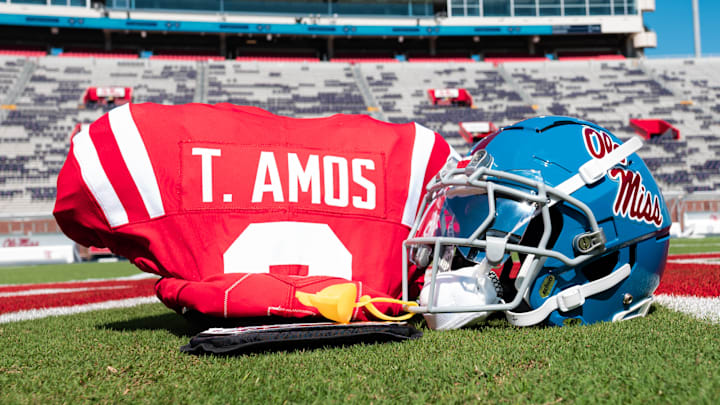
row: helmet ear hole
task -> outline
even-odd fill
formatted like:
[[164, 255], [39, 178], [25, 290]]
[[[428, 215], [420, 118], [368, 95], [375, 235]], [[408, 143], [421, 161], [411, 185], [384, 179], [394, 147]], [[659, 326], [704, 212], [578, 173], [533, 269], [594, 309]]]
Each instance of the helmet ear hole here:
[[610, 254], [605, 255], [581, 267], [580, 269], [583, 274], [589, 281], [593, 281], [609, 275], [616, 267], [619, 259], [619, 252], [616, 251]]
[[[519, 244], [524, 246], [537, 247], [542, 237], [544, 230], [543, 220], [542, 215], [537, 215], [532, 218]], [[563, 225], [563, 216], [557, 205], [549, 208], [551, 227], [551, 233], [546, 248], [551, 249], [553, 248], [560, 235]], [[524, 260], [525, 255], [520, 255], [520, 262]]]

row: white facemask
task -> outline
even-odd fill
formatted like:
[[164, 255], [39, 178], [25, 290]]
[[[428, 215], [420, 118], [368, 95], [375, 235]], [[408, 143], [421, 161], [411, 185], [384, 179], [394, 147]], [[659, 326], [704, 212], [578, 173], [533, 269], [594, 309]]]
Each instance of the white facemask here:
[[[480, 264], [451, 271], [438, 273], [436, 278], [434, 306], [471, 306], [495, 304], [500, 302], [496, 289], [489, 275], [490, 269], [487, 260], [483, 260]], [[459, 312], [452, 313], [423, 314], [429, 327], [435, 330], [446, 330], [457, 329], [483, 320], [490, 314], [486, 312]], [[419, 297], [420, 305], [425, 306], [429, 303], [431, 271], [427, 270], [425, 277], [425, 282]]]

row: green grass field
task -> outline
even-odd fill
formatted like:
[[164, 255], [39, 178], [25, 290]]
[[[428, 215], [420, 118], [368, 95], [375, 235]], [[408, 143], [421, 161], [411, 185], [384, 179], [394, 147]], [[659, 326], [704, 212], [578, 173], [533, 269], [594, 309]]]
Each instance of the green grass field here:
[[109, 278], [129, 276], [142, 272], [127, 261], [120, 261], [112, 263], [98, 263], [92, 262], [56, 265], [41, 265], [21, 267], [0, 267], [0, 285], [5, 284], [46, 283], [89, 279], [94, 278]]
[[701, 239], [673, 239], [671, 243], [669, 253], [672, 254], [688, 254], [692, 253], [715, 252], [720, 251], [720, 237], [709, 237]]
[[[514, 328], [499, 318], [475, 329], [439, 332], [423, 329], [423, 338], [409, 342], [227, 357], [185, 355], [178, 350], [198, 330], [159, 303], [125, 309], [109, 310], [0, 325], [0, 403], [170, 403], [174, 404], [211, 403], [622, 403], [718, 403], [720, 393], [720, 327], [656, 305], [648, 317], [623, 323], [557, 328]], [[58, 281], [63, 273], [72, 271], [71, 279], [132, 274], [134, 270], [126, 262], [112, 265], [89, 264], [48, 268], [0, 269], [0, 284], [16, 282]], [[720, 250], [719, 239], [673, 241], [673, 253]], [[14, 272], [23, 272], [28, 279], [21, 280]]]

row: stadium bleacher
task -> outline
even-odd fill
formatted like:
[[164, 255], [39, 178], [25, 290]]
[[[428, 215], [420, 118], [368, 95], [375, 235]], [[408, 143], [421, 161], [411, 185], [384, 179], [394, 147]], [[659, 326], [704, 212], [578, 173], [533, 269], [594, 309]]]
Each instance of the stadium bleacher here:
[[235, 104], [258, 106], [277, 114], [292, 116], [307, 117], [329, 115], [335, 113], [359, 114], [367, 112], [367, 107], [361, 94], [351, 66], [347, 64], [324, 63], [254, 62], [212, 62], [207, 65], [207, 74], [208, 80], [207, 95], [202, 98], [210, 103], [229, 102]]
[[[455, 60], [404, 62], [393, 60], [370, 60], [359, 63], [353, 58], [332, 63], [285, 59], [193, 60], [154, 58], [131, 59], [80, 55], [65, 57], [12, 54], [0, 54], [0, 149], [0, 212], [4, 215], [49, 214], [55, 199], [55, 182], [69, 146], [69, 135], [77, 122], [92, 122], [113, 105], [82, 105], [82, 96], [89, 86], [131, 86], [133, 102], [153, 102], [171, 104], [199, 102], [255, 105], [281, 115], [312, 117], [337, 113], [366, 114], [393, 122], [416, 121], [446, 136], [461, 153], [469, 148], [458, 132], [460, 121], [492, 121], [500, 127], [534, 115], [551, 114], [578, 116], [603, 125], [623, 139], [634, 135], [629, 118], [662, 118], [681, 130], [681, 139], [663, 136], [650, 138], [641, 154], [666, 192], [716, 190], [720, 185], [720, 69], [720, 59], [604, 59], [480, 62]], [[432, 106], [426, 91], [432, 88], [466, 88], [475, 100], [472, 107]]]
[[[449, 64], [445, 62], [425, 63], [378, 64], [361, 66], [375, 99], [389, 121], [394, 122], [416, 121], [446, 136], [450, 142], [462, 153], [469, 149], [464, 140], [459, 134], [459, 121], [491, 121], [506, 125], [531, 116], [536, 113], [507, 82], [496, 68], [489, 64], [481, 63], [455, 63]], [[458, 108], [451, 106], [432, 106], [427, 95], [427, 90], [433, 88], [459, 88], [466, 88], [473, 97], [475, 104], [472, 108]]]

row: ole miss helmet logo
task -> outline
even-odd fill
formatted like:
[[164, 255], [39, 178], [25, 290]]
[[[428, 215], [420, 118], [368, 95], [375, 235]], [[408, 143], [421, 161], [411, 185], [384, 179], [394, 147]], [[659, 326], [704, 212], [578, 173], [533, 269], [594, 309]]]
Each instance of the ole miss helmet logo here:
[[640, 173], [628, 170], [618, 168], [614, 168], [609, 171], [610, 178], [618, 180], [619, 184], [613, 207], [613, 211], [615, 215], [619, 215], [634, 220], [656, 225], [658, 227], [662, 226], [663, 219], [659, 196], [648, 191], [643, 183], [643, 179]]
[[[613, 205], [614, 214], [636, 221], [660, 227], [663, 221], [663, 217], [659, 195], [651, 192], [645, 187], [642, 176], [639, 172], [615, 167], [608, 172], [609, 177], [618, 182], [618, 190]], [[593, 158], [600, 159], [615, 149], [620, 146], [609, 135], [589, 127], [583, 127], [582, 133], [586, 149]], [[625, 167], [629, 162], [625, 159], [619, 163]]]
[[[612, 139], [608, 134], [601, 132], [589, 127], [583, 127], [583, 136], [586, 149], [593, 158], [600, 159], [620, 146], [619, 144]], [[627, 165], [627, 158], [620, 162], [623, 165]]]

